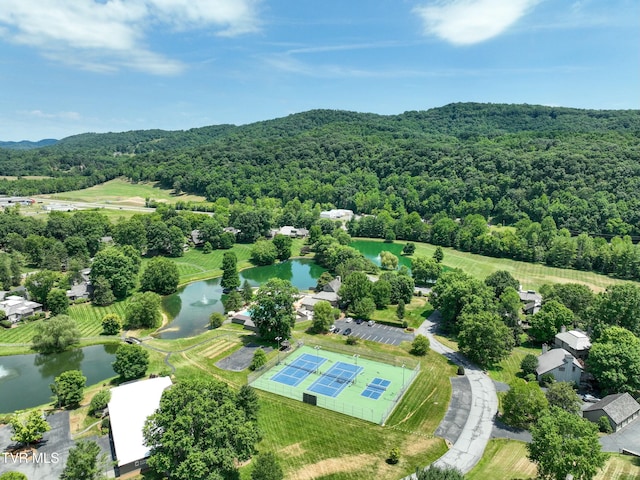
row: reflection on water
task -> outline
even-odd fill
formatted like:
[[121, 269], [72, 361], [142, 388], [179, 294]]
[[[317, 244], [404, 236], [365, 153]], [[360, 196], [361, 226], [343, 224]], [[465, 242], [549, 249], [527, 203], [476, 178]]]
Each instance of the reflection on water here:
[[115, 359], [114, 355], [117, 344], [91, 346], [55, 354], [43, 355], [39, 354], [19, 355], [0, 357], [0, 413], [7, 413], [44, 404], [51, 400], [52, 395], [49, 385], [54, 382], [55, 377], [66, 371], [75, 369], [80, 370], [87, 379], [87, 385], [95, 384], [116, 375], [111, 366]]
[[[192, 283], [178, 290], [178, 293], [163, 298], [163, 309], [172, 320], [166, 327], [159, 332], [158, 337], [166, 339], [172, 339], [188, 337], [200, 334], [207, 330], [209, 316], [214, 312], [225, 313], [222, 301], [223, 295], [219, 277], [217, 278]], [[246, 279], [252, 287], [257, 287], [272, 278], [278, 278], [288, 280], [298, 289], [305, 290], [315, 286], [317, 280], [325, 270], [308, 259], [296, 259], [269, 266], [257, 267], [244, 270], [240, 273], [241, 285]]]

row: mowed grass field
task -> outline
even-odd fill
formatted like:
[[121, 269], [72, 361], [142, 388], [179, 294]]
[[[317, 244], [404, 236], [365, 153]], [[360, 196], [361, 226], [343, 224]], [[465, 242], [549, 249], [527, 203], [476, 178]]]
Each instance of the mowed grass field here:
[[92, 203], [106, 203], [136, 206], [144, 206], [145, 198], [150, 198], [159, 201], [175, 202], [179, 200], [201, 202], [205, 201], [204, 197], [195, 195], [181, 194], [177, 195], [171, 190], [160, 188], [154, 183], [133, 183], [122, 178], [118, 178], [106, 182], [86, 189], [66, 192], [48, 195], [41, 195], [36, 197], [43, 198]]
[[[455, 250], [451, 248], [443, 248], [444, 254], [443, 265], [453, 268], [459, 268], [471, 275], [481, 279], [498, 270], [506, 270], [519, 280], [525, 289], [539, 289], [544, 283], [578, 283], [587, 285], [594, 291], [599, 292], [614, 284], [623, 283], [625, 281], [595, 273], [569, 269], [552, 268], [545, 265], [484, 256]], [[431, 257], [437, 247], [433, 245], [421, 243], [416, 243], [416, 251], [413, 256], [424, 256]]]
[[[537, 470], [536, 465], [528, 460], [525, 442], [503, 439], [492, 439], [489, 443], [482, 459], [474, 469], [465, 476], [466, 480], [484, 480], [489, 478], [498, 480], [521, 479], [531, 479], [536, 478]], [[636, 480], [640, 478], [640, 459], [630, 456], [612, 454], [602, 470], [595, 476], [593, 480]]]

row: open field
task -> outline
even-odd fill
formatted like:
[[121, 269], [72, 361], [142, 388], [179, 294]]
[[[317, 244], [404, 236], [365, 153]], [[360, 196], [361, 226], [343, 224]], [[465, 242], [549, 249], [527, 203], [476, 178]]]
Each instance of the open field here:
[[[595, 273], [569, 269], [552, 268], [545, 265], [484, 256], [455, 250], [451, 248], [443, 247], [444, 254], [443, 265], [453, 268], [459, 268], [471, 275], [481, 279], [498, 270], [506, 270], [519, 280], [525, 289], [537, 289], [545, 283], [579, 283], [587, 285], [596, 292], [603, 291], [609, 285], [625, 283], [625, 281]], [[423, 243], [415, 243], [416, 251], [413, 256], [423, 256], [432, 257], [437, 246]], [[369, 239], [373, 241], [383, 241], [377, 240]]]
[[179, 200], [201, 202], [205, 201], [204, 197], [184, 194], [176, 195], [170, 190], [160, 188], [151, 183], [135, 183], [119, 178], [86, 189], [55, 194], [35, 196], [38, 198], [94, 203], [105, 203], [121, 205], [140, 206], [145, 206], [145, 197], [159, 201], [174, 202]]
[[[535, 478], [537, 471], [536, 466], [527, 459], [526, 443], [517, 441], [502, 439], [493, 439], [489, 443], [482, 459], [474, 469], [465, 476], [469, 480], [484, 480], [488, 478], [509, 480], [513, 478], [524, 479]], [[640, 478], [640, 459], [612, 453], [610, 458], [603, 469], [595, 476], [593, 480], [632, 480]]]
[[503, 360], [496, 366], [488, 369], [489, 376], [494, 380], [506, 383], [509, 383], [515, 379], [518, 372], [520, 372], [520, 365], [524, 357], [528, 354], [532, 354], [536, 356], [541, 355], [541, 349], [524, 346], [520, 346], [514, 348], [509, 357]]

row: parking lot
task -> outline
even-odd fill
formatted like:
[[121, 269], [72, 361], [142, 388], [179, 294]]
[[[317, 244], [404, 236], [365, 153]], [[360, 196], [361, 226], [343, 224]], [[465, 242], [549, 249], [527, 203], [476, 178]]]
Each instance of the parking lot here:
[[375, 323], [370, 327], [366, 321], [358, 325], [355, 321], [350, 322], [343, 319], [335, 321], [335, 325], [341, 330], [336, 335], [343, 335], [345, 329], [350, 328], [352, 329], [351, 335], [362, 339], [367, 340], [394, 345], [398, 345], [404, 341], [412, 342], [414, 338], [414, 334], [405, 332], [403, 328], [384, 325]]

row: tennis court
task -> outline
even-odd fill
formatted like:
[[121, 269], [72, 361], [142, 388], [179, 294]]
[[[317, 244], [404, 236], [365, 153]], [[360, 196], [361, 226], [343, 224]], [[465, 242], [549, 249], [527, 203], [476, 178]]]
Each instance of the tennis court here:
[[358, 353], [350, 355], [329, 350], [324, 347], [303, 345], [276, 364], [267, 365], [264, 370], [251, 375], [249, 384], [258, 389], [274, 393], [376, 423], [383, 424], [402, 397], [419, 371], [419, 361], [409, 369], [403, 363], [399, 366], [361, 357]]

